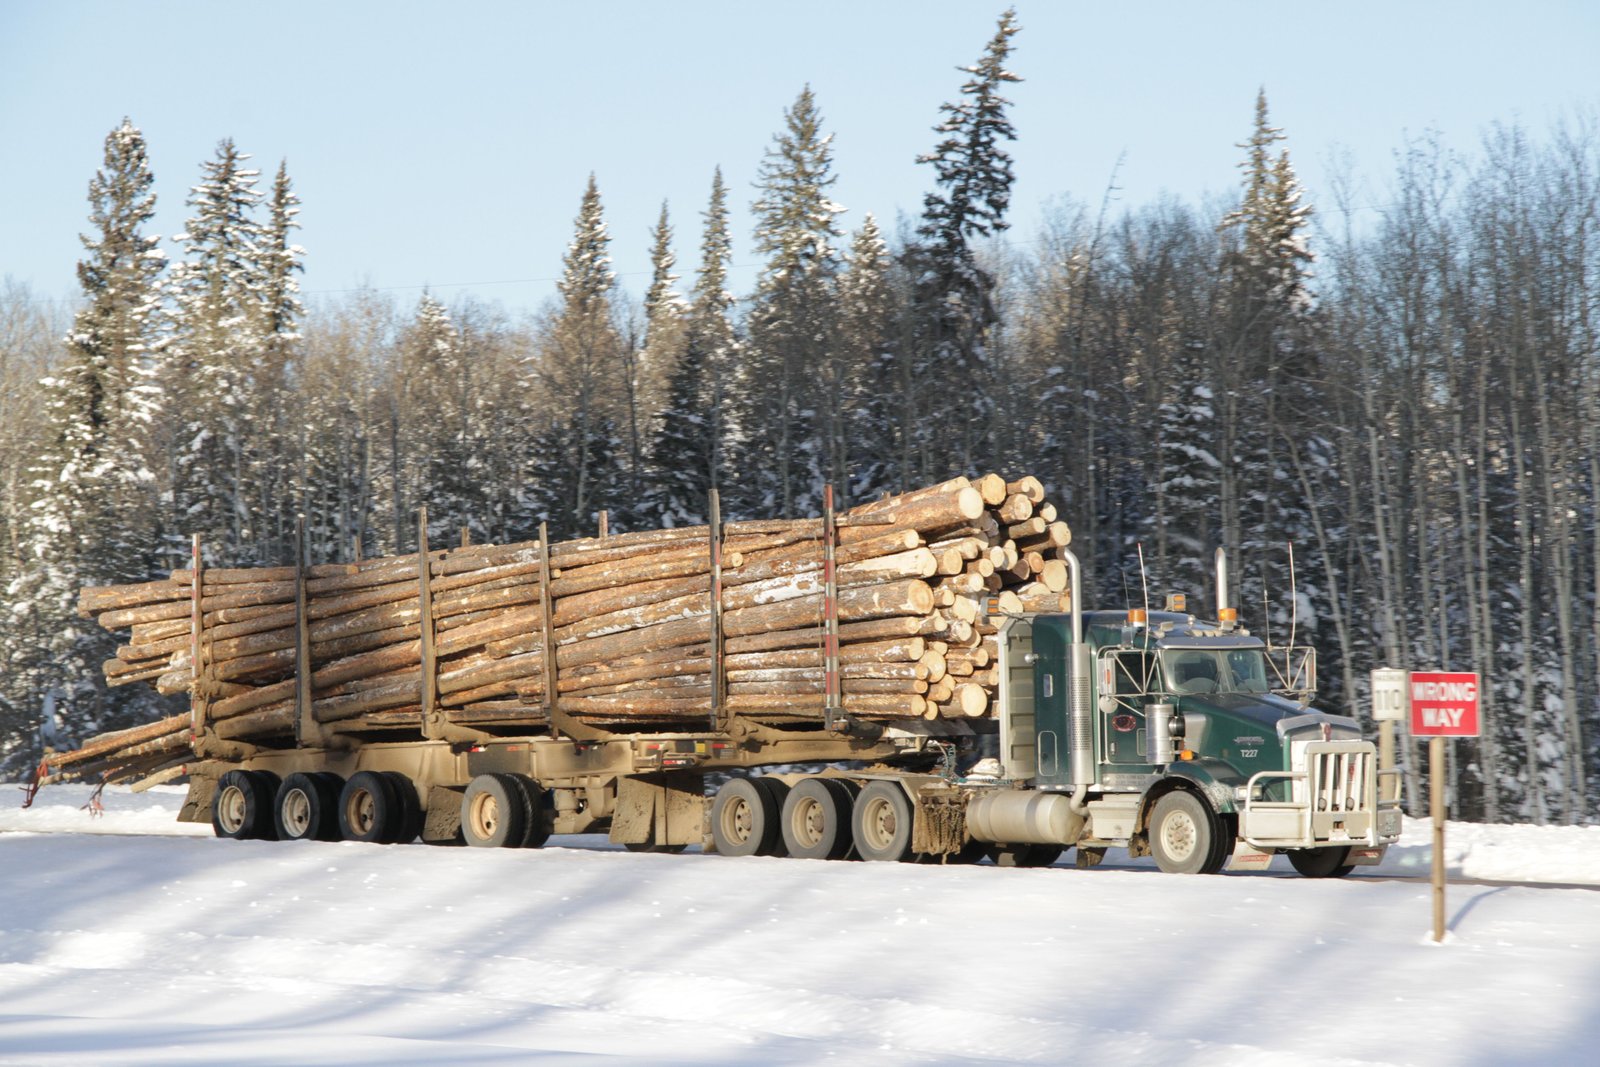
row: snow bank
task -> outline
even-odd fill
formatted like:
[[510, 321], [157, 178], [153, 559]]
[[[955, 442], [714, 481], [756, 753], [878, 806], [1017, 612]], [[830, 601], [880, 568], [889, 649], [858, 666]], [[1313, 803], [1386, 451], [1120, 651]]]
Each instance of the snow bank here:
[[[28, 811], [0, 810], [0, 1064], [337, 1063], [376, 1064], [591, 1063], [600, 1057], [646, 1063], [1005, 1063], [1280, 1064], [1589, 1062], [1600, 1035], [1600, 890], [1468, 883], [1450, 887], [1448, 942], [1428, 941], [1427, 823], [1412, 823], [1384, 867], [1341, 881], [1311, 881], [1273, 871], [1194, 879], [1162, 875], [1141, 861], [1089, 870], [1025, 870], [629, 854], [591, 836], [537, 851], [213, 840], [208, 829], [171, 822], [183, 791], [110, 792], [100, 819], [79, 810], [89, 790], [57, 786]], [[1546, 883], [1594, 879], [1600, 836], [1594, 829], [1451, 826], [1450, 867], [1464, 879], [1532, 875]]]

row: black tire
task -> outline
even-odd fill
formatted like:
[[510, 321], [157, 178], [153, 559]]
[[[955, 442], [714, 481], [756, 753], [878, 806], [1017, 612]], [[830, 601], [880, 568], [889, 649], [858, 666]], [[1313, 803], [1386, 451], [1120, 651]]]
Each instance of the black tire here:
[[788, 854], [797, 858], [834, 860], [842, 859], [854, 845], [851, 825], [852, 795], [836, 781], [818, 778], [807, 778], [791, 789], [782, 807], [781, 831]]
[[1349, 847], [1331, 847], [1325, 848], [1292, 851], [1287, 854], [1291, 864], [1300, 875], [1310, 878], [1341, 878], [1353, 872], [1354, 865], [1345, 862], [1349, 853]]
[[656, 844], [652, 835], [651, 839], [644, 842], [624, 842], [624, 847], [627, 851], [635, 853], [680, 854], [686, 849], [687, 844]]
[[276, 836], [274, 813], [276, 794], [279, 783], [277, 776], [266, 772], [234, 770], [225, 773], [218, 782], [212, 805], [213, 815], [212, 823], [215, 836], [237, 840], [260, 839], [273, 840]]
[[467, 845], [474, 847], [522, 847], [532, 815], [530, 797], [512, 774], [482, 774], [473, 778], [465, 790], [461, 805], [461, 826]]
[[1209, 875], [1221, 873], [1232, 855], [1235, 843], [1237, 822], [1235, 816], [1218, 814], [1214, 816], [1213, 826], [1215, 831], [1211, 852], [1200, 873]]
[[856, 850], [863, 860], [886, 862], [911, 862], [919, 857], [912, 851], [913, 815], [910, 800], [898, 784], [891, 781], [873, 781], [866, 784], [857, 798], [852, 813], [852, 835]]
[[385, 843], [396, 844], [409, 844], [417, 840], [421, 833], [425, 817], [418, 790], [410, 778], [403, 773], [391, 771], [383, 773], [390, 783], [396, 799], [399, 815], [392, 832]]
[[757, 854], [766, 856], [781, 857], [788, 855], [787, 847], [781, 832], [781, 814], [790, 790], [787, 784], [775, 778], [765, 776], [752, 779], [758, 790], [762, 791], [766, 799], [769, 817], [775, 828], [772, 840], [766, 849]]
[[275, 826], [279, 840], [308, 840], [335, 841], [339, 836], [337, 813], [338, 797], [342, 784], [336, 775], [325, 773], [297, 773], [289, 774], [277, 791], [274, 806]]
[[766, 779], [731, 778], [720, 787], [713, 802], [711, 813], [711, 828], [713, 843], [718, 854], [732, 856], [772, 855], [781, 842], [780, 829], [781, 803], [774, 803], [775, 792], [769, 786], [760, 784]]
[[1165, 873], [1192, 874], [1203, 873], [1212, 861], [1217, 830], [1216, 818], [1207, 805], [1198, 797], [1184, 789], [1177, 789], [1162, 796], [1156, 803], [1148, 824], [1149, 846], [1158, 868]]
[[1029, 849], [1025, 862], [1022, 866], [1033, 868], [1049, 867], [1055, 864], [1065, 850], [1065, 846], [1054, 844], [1033, 844]]
[[986, 842], [970, 839], [957, 852], [941, 858], [945, 864], [966, 865], [979, 863], [990, 854], [990, 845]]
[[551, 814], [547, 805], [546, 791], [538, 782], [529, 776], [509, 773], [508, 778], [512, 779], [525, 798], [527, 819], [520, 847], [529, 848], [539, 848], [545, 845], [551, 834]]
[[350, 777], [341, 791], [338, 803], [338, 821], [342, 840], [374, 843], [391, 843], [399, 838], [404, 828], [405, 812], [392, 780], [385, 774], [372, 771], [361, 771]]
[[1035, 868], [1052, 866], [1065, 850], [1065, 846], [1050, 844], [1021, 844], [1019, 845], [994, 845], [989, 847], [988, 854], [997, 867]]

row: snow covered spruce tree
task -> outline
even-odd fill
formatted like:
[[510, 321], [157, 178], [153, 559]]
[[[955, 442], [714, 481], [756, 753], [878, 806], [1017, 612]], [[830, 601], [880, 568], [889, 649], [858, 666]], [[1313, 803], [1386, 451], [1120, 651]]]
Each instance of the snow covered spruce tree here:
[[910, 487], [905, 472], [911, 466], [903, 433], [904, 423], [896, 416], [910, 385], [905, 378], [908, 367], [898, 335], [902, 322], [891, 277], [894, 262], [874, 216], [867, 213], [859, 230], [854, 234], [844, 270], [839, 279], [840, 309], [839, 349], [845, 364], [851, 370], [847, 433], [850, 452], [850, 498], [861, 500]]
[[1022, 80], [1005, 67], [1018, 26], [1014, 9], [1005, 11], [982, 57], [973, 65], [959, 68], [969, 75], [958, 101], [940, 106], [944, 119], [934, 129], [942, 137], [933, 150], [918, 159], [934, 168], [938, 190], [926, 195], [916, 241], [904, 252], [914, 283], [912, 372], [905, 378], [915, 389], [905, 405], [903, 432], [918, 440], [915, 454], [925, 457], [916, 481], [943, 469], [971, 469], [986, 460], [989, 424], [999, 406], [990, 358], [991, 330], [997, 323], [994, 277], [980, 265], [972, 241], [1004, 231], [1013, 177], [1011, 158], [1001, 145], [1016, 138], [1002, 87]]
[[1312, 556], [1306, 552], [1295, 559], [1299, 605], [1290, 604], [1289, 543], [1309, 544], [1314, 536], [1292, 456], [1321, 469], [1333, 448], [1320, 428], [1322, 407], [1316, 401], [1317, 362], [1305, 231], [1310, 214], [1286, 150], [1272, 151], [1285, 134], [1270, 125], [1265, 90], [1257, 95], [1253, 132], [1245, 148], [1243, 193], [1240, 207], [1224, 219], [1222, 318], [1211, 356], [1212, 400], [1216, 422], [1216, 494], [1224, 541], [1238, 562], [1244, 604], [1269, 602], [1275, 631], [1285, 636], [1292, 617], [1304, 627], [1316, 623], [1311, 600], [1326, 589], [1326, 579], [1311, 573]]
[[486, 537], [482, 482], [483, 436], [479, 421], [481, 383], [464, 350], [463, 340], [447, 308], [424, 292], [413, 320], [399, 335], [391, 385], [389, 456], [394, 491], [391, 503], [395, 545], [414, 545], [416, 515], [419, 508], [428, 507], [430, 544], [454, 545], [463, 526], [477, 541]]
[[285, 177], [276, 191], [273, 231], [255, 218], [262, 195], [256, 186], [259, 171], [244, 166], [248, 158], [228, 138], [218, 144], [216, 158], [202, 165], [203, 181], [192, 190], [187, 231], [174, 238], [186, 247], [186, 259], [173, 269], [171, 279], [173, 328], [164, 365], [170, 407], [172, 524], [177, 535], [198, 531], [223, 559], [235, 565], [287, 559], [289, 525], [282, 517], [293, 505], [290, 475], [297, 467], [298, 435], [280, 412], [289, 405], [289, 359], [297, 310], [292, 283], [293, 261], [299, 250], [286, 242], [295, 205]]
[[[21, 568], [7, 590], [11, 614], [7, 628], [21, 652], [4, 682], [11, 704], [35, 726], [50, 706], [60, 742], [143, 718], [157, 698], [144, 687], [110, 690], [103, 681], [99, 664], [115, 655], [116, 638], [76, 614], [76, 598], [80, 587], [144, 580], [152, 573], [159, 520], [149, 434], [162, 400], [152, 374], [160, 275], [165, 264], [158, 237], [143, 233], [156, 205], [143, 135], [127, 119], [106, 138], [103, 165], [88, 187], [93, 233], [81, 237], [87, 256], [77, 264], [85, 305], [75, 318], [61, 363], [43, 383], [46, 427], [44, 448], [31, 469], [30, 511], [20, 537]], [[34, 739], [11, 725], [0, 741], [0, 766]]]
[[575, 223], [575, 235], [564, 256], [559, 305], [544, 317], [532, 368], [544, 409], [532, 442], [530, 498], [533, 512], [549, 523], [553, 539], [593, 535], [599, 512], [625, 502], [617, 495], [626, 451], [618, 437], [623, 391], [623, 339], [616, 325], [613, 301], [615, 285], [601, 200], [594, 176], [590, 175]]
[[717, 167], [704, 220], [701, 257], [691, 302], [682, 313], [678, 352], [666, 382], [664, 402], [654, 417], [648, 467], [649, 489], [639, 517], [644, 525], [672, 527], [705, 523], [710, 489], [724, 486], [724, 444], [728, 431], [728, 396], [725, 387], [729, 371], [735, 364], [737, 341], [728, 316], [734, 299], [726, 286], [731, 253], [725, 183]]
[[837, 334], [838, 214], [845, 210], [827, 197], [833, 183], [831, 135], [823, 133], [822, 116], [809, 85], [784, 112], [784, 127], [773, 139], [758, 170], [758, 197], [753, 203], [756, 251], [765, 257], [747, 321], [748, 348], [739, 379], [740, 468], [734, 475], [739, 488], [739, 510], [748, 515], [797, 514], [817, 511], [824, 480], [844, 488], [848, 459], [843, 436], [843, 376]]

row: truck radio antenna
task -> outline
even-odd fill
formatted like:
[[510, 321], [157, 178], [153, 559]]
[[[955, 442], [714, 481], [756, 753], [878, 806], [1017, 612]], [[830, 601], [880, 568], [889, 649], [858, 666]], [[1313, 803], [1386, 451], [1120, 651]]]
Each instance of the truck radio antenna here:
[[1148, 582], [1141, 542], [1135, 542], [1138, 555], [1143, 597], [1143, 604], [1146, 619], [1148, 619], [1149, 607]]
[[1297, 613], [1297, 602], [1293, 545], [1292, 540], [1287, 543], [1289, 571], [1289, 578], [1291, 594], [1290, 633], [1288, 645], [1285, 650], [1285, 669], [1286, 677], [1292, 670], [1292, 652], [1296, 633]]

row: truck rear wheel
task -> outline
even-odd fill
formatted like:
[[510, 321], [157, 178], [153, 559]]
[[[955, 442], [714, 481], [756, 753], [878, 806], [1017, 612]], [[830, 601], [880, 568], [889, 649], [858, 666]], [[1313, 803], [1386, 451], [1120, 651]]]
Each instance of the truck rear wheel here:
[[341, 837], [345, 840], [374, 843], [392, 843], [398, 840], [405, 829], [406, 809], [393, 781], [385, 774], [372, 771], [361, 771], [352, 776], [345, 784], [338, 801], [338, 819]]
[[1352, 873], [1354, 865], [1345, 863], [1349, 853], [1349, 847], [1332, 847], [1315, 849], [1290, 851], [1288, 855], [1291, 864], [1300, 875], [1310, 878], [1340, 878]]
[[739, 778], [730, 779], [720, 787], [713, 802], [711, 814], [711, 833], [717, 853], [730, 856], [777, 855], [782, 844], [780, 829], [782, 799], [767, 779]]
[[213, 825], [215, 836], [237, 840], [256, 839], [274, 839], [276, 835], [274, 812], [278, 778], [269, 772], [234, 770], [225, 773], [219, 781], [213, 799]]
[[852, 795], [842, 782], [823, 778], [807, 778], [790, 790], [782, 808], [781, 833], [789, 855], [799, 858], [820, 859], [843, 859], [853, 846], [851, 823]]
[[480, 774], [468, 784], [462, 800], [461, 819], [462, 830], [467, 844], [474, 847], [522, 847], [533, 814], [531, 798], [512, 774]]
[[297, 772], [289, 775], [278, 789], [274, 807], [276, 829], [280, 840], [312, 840], [333, 841], [339, 838], [337, 811], [338, 800], [343, 783], [338, 776], [328, 772], [310, 773]]
[[1150, 849], [1158, 867], [1162, 872], [1186, 874], [1208, 873], [1214, 858], [1213, 854], [1216, 841], [1216, 820], [1202, 800], [1184, 789], [1177, 789], [1163, 796], [1157, 801], [1151, 816], [1148, 829]]
[[912, 849], [913, 817], [910, 800], [897, 783], [889, 781], [868, 782], [856, 800], [852, 816], [852, 834], [856, 848], [862, 859], [872, 861], [905, 862], [917, 859]]

